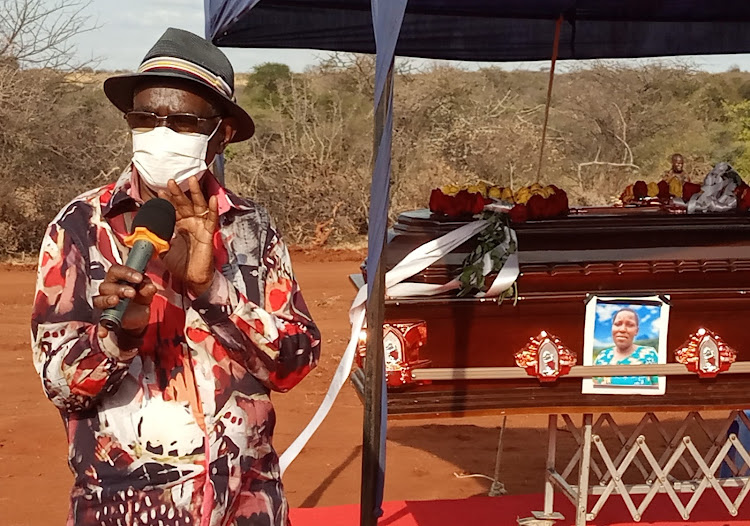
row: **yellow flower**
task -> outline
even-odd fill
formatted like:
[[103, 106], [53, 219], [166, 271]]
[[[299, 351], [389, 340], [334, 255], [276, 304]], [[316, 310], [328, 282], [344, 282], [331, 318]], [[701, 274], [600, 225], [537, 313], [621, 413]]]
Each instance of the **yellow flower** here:
[[502, 188], [501, 200], [502, 199], [508, 201], [513, 201], [514, 197], [512, 189], [509, 187], [504, 187], [506, 188]]
[[655, 197], [657, 196], [659, 192], [658, 185], [656, 182], [649, 182], [647, 186], [647, 193], [648, 197]]
[[470, 185], [467, 187], [467, 191], [470, 193], [482, 193], [480, 187], [477, 185]]
[[673, 176], [669, 181], [669, 188], [670, 194], [674, 196], [681, 197], [682, 193], [683, 185], [679, 178]]
[[622, 194], [620, 198], [621, 199], [623, 203], [628, 203], [634, 200], [634, 198], [633, 185], [631, 184], [626, 187]]
[[496, 199], [500, 199], [502, 198], [503, 190], [505, 190], [501, 188], [496, 186], [491, 186], [488, 191], [488, 196], [491, 198]]
[[452, 196], [457, 194], [459, 192], [460, 188], [460, 187], [454, 184], [449, 184], [440, 188], [441, 192], [446, 195]]
[[543, 197], [547, 198], [553, 195], [555, 192], [554, 188], [550, 185], [548, 185], [542, 189], [541, 194]]
[[536, 182], [537, 183], [533, 183], [529, 188], [529, 189], [532, 193], [532, 194], [537, 192], [543, 189], [542, 185], [540, 183]]
[[476, 185], [478, 188], [480, 193], [485, 197], [487, 197], [488, 187], [487, 183], [483, 181], [479, 181]]
[[516, 192], [515, 197], [515, 202], [519, 204], [525, 204], [529, 200], [532, 195], [532, 193], [529, 187], [523, 187]]

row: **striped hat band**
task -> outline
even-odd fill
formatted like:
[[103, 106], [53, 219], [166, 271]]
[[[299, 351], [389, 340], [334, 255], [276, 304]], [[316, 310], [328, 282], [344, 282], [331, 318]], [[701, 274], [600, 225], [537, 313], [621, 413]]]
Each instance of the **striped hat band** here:
[[218, 91], [230, 99], [234, 100], [234, 95], [231, 88], [224, 79], [199, 65], [176, 57], [155, 57], [143, 62], [138, 69], [138, 73], [151, 72], [157, 70], [161, 71], [165, 70], [178, 71], [188, 74], [194, 77]]

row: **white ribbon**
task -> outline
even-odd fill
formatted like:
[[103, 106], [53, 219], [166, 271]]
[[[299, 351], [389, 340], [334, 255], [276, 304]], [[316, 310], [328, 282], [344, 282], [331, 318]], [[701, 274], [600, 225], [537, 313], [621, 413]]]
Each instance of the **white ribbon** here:
[[[467, 224], [438, 238], [425, 243], [410, 253], [390, 271], [385, 275], [386, 296], [392, 298], [401, 298], [437, 295], [460, 287], [460, 281], [455, 279], [445, 284], [405, 283], [403, 281], [427, 268], [480, 232], [489, 224], [487, 220], [479, 220]], [[364, 326], [367, 297], [367, 286], [363, 285], [359, 290], [352, 304], [349, 313], [352, 329], [349, 342], [334, 375], [327, 393], [312, 419], [301, 433], [280, 457], [280, 467], [282, 475], [298, 455], [328, 414], [338, 394], [350, 375], [361, 332]], [[515, 282], [519, 274], [518, 257], [514, 251], [508, 258], [487, 292], [476, 295], [483, 297], [497, 297]], [[506, 228], [509, 235], [500, 247], [509, 250], [511, 240], [516, 243], [515, 231]], [[489, 274], [492, 270], [492, 264], [485, 264], [484, 275]]]

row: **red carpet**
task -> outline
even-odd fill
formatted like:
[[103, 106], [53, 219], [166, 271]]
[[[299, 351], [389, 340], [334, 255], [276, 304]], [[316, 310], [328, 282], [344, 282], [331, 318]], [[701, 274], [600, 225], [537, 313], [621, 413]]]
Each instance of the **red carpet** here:
[[[474, 526], [515, 526], [518, 518], [531, 517], [531, 510], [543, 510], [543, 495], [520, 495], [499, 497], [477, 497], [459, 500], [427, 501], [397, 501], [384, 503], [384, 514], [378, 526], [460, 526], [470, 524]], [[595, 521], [588, 524], [599, 526], [622, 526], [649, 525], [678, 526], [690, 525], [711, 526], [727, 526], [750, 525], [750, 497], [741, 505], [738, 517], [731, 517], [717, 496], [711, 491], [706, 491], [687, 522], [681, 519], [667, 495], [660, 495], [655, 498], [639, 523], [633, 522], [621, 498], [612, 496]], [[307, 508], [293, 509], [291, 513], [292, 526], [355, 526], [359, 524], [359, 505], [346, 505], [326, 508]], [[574, 507], [561, 495], [556, 495], [556, 510], [565, 515], [566, 520], [556, 522], [556, 526], [572, 526], [574, 522]], [[687, 502], [689, 495], [682, 495], [683, 503]], [[734, 501], [736, 492], [729, 494]], [[633, 498], [637, 505], [641, 498]]]

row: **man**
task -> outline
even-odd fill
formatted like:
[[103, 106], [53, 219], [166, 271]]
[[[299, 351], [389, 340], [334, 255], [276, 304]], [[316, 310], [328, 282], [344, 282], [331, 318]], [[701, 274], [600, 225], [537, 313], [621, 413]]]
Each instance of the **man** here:
[[[107, 96], [124, 114], [133, 134], [133, 162], [116, 183], [85, 193], [66, 206], [50, 225], [42, 243], [32, 325], [34, 361], [47, 395], [62, 412], [70, 447], [69, 462], [75, 476], [68, 524], [124, 524], [287, 525], [287, 508], [272, 440], [275, 418], [268, 392], [289, 390], [318, 363], [320, 338], [292, 274], [288, 253], [266, 211], [250, 201], [240, 199], [218, 183], [208, 167], [227, 145], [253, 136], [253, 120], [234, 102], [232, 65], [218, 48], [192, 33], [170, 28], [148, 53], [136, 74], [109, 78], [103, 87]], [[122, 242], [141, 203], [158, 195], [171, 201], [177, 210], [176, 232], [166, 256], [151, 259], [143, 275], [122, 265], [129, 251]], [[116, 334], [98, 324], [101, 312], [124, 298], [132, 299]]]
[[663, 173], [662, 180], [669, 181], [676, 176], [681, 183], [690, 182], [689, 176], [684, 171], [684, 159], [682, 155], [678, 153], [674, 153], [671, 158], [671, 169]]

